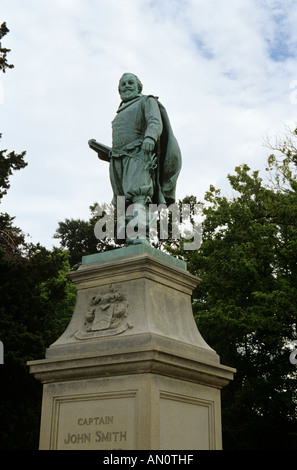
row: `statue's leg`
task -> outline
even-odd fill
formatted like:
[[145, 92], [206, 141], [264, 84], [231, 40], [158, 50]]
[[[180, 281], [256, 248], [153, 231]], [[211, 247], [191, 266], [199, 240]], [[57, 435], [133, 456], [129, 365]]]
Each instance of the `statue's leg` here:
[[122, 196], [124, 195], [123, 184], [123, 173], [124, 165], [123, 158], [125, 157], [112, 157], [110, 161], [109, 170], [110, 180], [113, 192], [113, 199], [112, 203], [116, 206], [117, 196]]
[[[146, 168], [146, 161], [142, 158], [132, 156], [130, 157], [125, 157], [126, 160], [123, 167], [123, 187], [126, 199], [126, 242], [129, 244], [149, 243], [149, 204], [151, 203], [154, 189], [151, 171]], [[135, 228], [134, 233], [133, 232], [133, 227]]]
[[126, 235], [125, 226], [126, 225], [125, 216], [126, 205], [124, 202], [123, 207], [118, 208], [118, 196], [124, 197], [123, 182], [123, 171], [124, 163], [123, 161], [125, 157], [113, 157], [110, 161], [109, 171], [110, 175], [110, 179], [113, 192], [113, 198], [112, 203], [116, 210], [115, 211], [116, 216], [115, 225], [116, 242], [120, 244], [125, 242], [125, 233]]

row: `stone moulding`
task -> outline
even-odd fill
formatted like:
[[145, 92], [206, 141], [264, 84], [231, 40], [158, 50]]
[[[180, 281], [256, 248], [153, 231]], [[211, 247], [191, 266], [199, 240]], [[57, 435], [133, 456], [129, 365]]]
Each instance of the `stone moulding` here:
[[217, 388], [223, 388], [233, 377], [234, 369], [215, 363], [208, 363], [183, 357], [164, 351], [153, 349], [134, 352], [129, 352], [111, 355], [109, 354], [97, 356], [96, 354], [83, 357], [70, 357], [62, 359], [50, 359], [30, 362], [31, 371], [37, 379], [44, 383], [48, 383], [54, 381], [77, 380], [95, 377], [109, 377], [123, 375], [144, 374], [157, 374], [161, 375], [203, 384]]
[[173, 288], [177, 290], [186, 291], [191, 294], [193, 289], [201, 280], [187, 271], [179, 267], [172, 268], [171, 264], [164, 263], [162, 259], [151, 257], [148, 253], [144, 252], [136, 256], [129, 256], [121, 258], [116, 262], [116, 271], [114, 261], [105, 261], [100, 263], [94, 262], [87, 265], [83, 265], [76, 271], [68, 273], [68, 277], [76, 284], [80, 284], [81, 288], [88, 288], [93, 285], [105, 284], [108, 277], [112, 276], [113, 282], [119, 282], [123, 279], [128, 280], [138, 279], [141, 277], [155, 281]]

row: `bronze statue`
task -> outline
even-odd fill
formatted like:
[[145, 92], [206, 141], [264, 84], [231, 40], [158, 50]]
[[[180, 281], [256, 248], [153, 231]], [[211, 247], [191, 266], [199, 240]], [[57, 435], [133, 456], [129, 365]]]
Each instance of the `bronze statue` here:
[[[91, 139], [88, 145], [97, 152], [99, 158], [110, 162], [110, 178], [113, 191], [113, 203], [116, 207], [118, 196], [124, 196], [126, 207], [135, 204], [142, 206], [147, 215], [149, 204], [160, 204], [169, 205], [175, 202], [176, 183], [181, 167], [181, 153], [177, 142], [172, 131], [168, 116], [164, 107], [155, 96], [142, 94], [142, 84], [137, 76], [126, 72], [120, 79], [118, 89], [122, 100], [112, 123], [112, 149]], [[148, 235], [148, 228], [149, 222], [146, 214], [146, 235], [143, 240], [136, 240], [132, 241], [127, 239], [127, 243], [137, 243], [146, 242]]]

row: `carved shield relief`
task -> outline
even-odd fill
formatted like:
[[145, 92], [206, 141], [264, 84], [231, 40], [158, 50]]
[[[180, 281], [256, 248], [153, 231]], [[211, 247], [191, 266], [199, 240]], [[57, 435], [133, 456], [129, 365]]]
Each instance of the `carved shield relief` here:
[[128, 321], [128, 303], [126, 298], [126, 294], [115, 289], [113, 285], [110, 285], [108, 290], [99, 293], [91, 298], [88, 309], [85, 314], [84, 331], [83, 333], [75, 332], [74, 336], [78, 339], [85, 339], [102, 336], [107, 336], [119, 334], [125, 331], [133, 326]]

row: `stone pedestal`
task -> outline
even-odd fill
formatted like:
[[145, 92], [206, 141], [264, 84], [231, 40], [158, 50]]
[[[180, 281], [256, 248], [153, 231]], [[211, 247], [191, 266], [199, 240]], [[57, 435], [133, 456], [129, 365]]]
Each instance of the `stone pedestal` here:
[[80, 269], [68, 275], [77, 287], [77, 300], [72, 319], [62, 336], [47, 349], [45, 359], [29, 362], [31, 374], [44, 383], [40, 438], [40, 449], [71, 449], [184, 450], [221, 449], [221, 424], [220, 391], [233, 377], [234, 369], [221, 365], [218, 355], [205, 342], [200, 334], [194, 321], [191, 304], [191, 293], [199, 280], [188, 273], [183, 262], [148, 246], [137, 245], [100, 254], [84, 257]]

